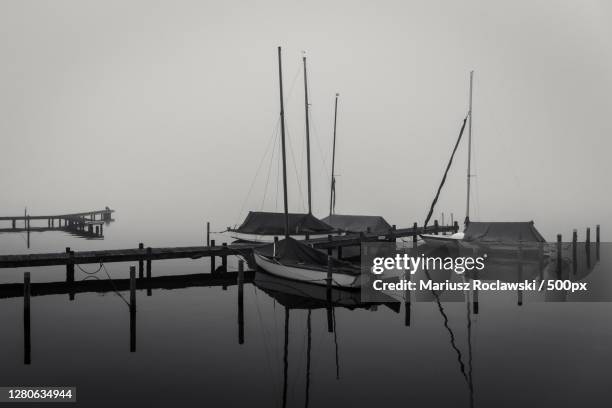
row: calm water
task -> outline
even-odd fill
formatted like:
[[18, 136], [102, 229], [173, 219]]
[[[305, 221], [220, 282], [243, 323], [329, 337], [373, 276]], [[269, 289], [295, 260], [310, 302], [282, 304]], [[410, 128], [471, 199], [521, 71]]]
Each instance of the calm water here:
[[[254, 281], [244, 284], [244, 343], [239, 344], [239, 291], [236, 285], [152, 290], [149, 297], [145, 290], [137, 292], [136, 352], [130, 352], [130, 313], [124, 301], [111, 290], [105, 293], [77, 293], [72, 301], [67, 294], [32, 297], [31, 365], [24, 365], [23, 298], [0, 298], [0, 319], [3, 329], [0, 338], [0, 385], [69, 385], [78, 387], [78, 405], [97, 407], [139, 405], [156, 407], [177, 406], [205, 406], [320, 407], [368, 407], [381, 405], [506, 407], [607, 407], [610, 403], [609, 371], [612, 367], [611, 303], [560, 303], [526, 302], [519, 308], [515, 294], [481, 293], [479, 312], [476, 316], [466, 303], [444, 302], [442, 311], [435, 302], [412, 302], [408, 316], [405, 305], [359, 305], [351, 295], [344, 295], [331, 312], [333, 333], [328, 331], [328, 310], [313, 291], [299, 296], [258, 273]], [[120, 221], [105, 228], [105, 241], [84, 241], [55, 231], [31, 236], [32, 251], [71, 247], [80, 249], [121, 247], [132, 241], [130, 233], [122, 233]], [[154, 261], [153, 276], [207, 273], [210, 267], [207, 260]], [[34, 282], [65, 280], [64, 267], [29, 268]], [[7, 234], [0, 236], [4, 252], [26, 252], [23, 238]], [[611, 273], [612, 256], [605, 250], [592, 275]], [[108, 273], [114, 278], [127, 278], [129, 264], [107, 264]], [[24, 269], [2, 270], [2, 283], [22, 281]], [[107, 279], [102, 270], [91, 277], [76, 269], [76, 279]], [[236, 269], [236, 259], [230, 259], [229, 269]], [[98, 268], [89, 265], [85, 269], [93, 272]]]

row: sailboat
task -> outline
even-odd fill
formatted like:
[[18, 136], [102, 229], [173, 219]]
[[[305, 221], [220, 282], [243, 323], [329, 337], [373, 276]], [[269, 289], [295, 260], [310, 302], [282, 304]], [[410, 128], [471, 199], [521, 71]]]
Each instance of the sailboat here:
[[329, 258], [326, 254], [307, 245], [295, 239], [290, 236], [290, 219], [288, 209], [287, 178], [285, 140], [285, 126], [283, 92], [281, 47], [278, 48], [280, 104], [281, 144], [283, 180], [284, 227], [285, 239], [254, 249], [253, 253], [256, 264], [262, 269], [270, 274], [284, 278], [321, 285], [328, 285], [328, 263], [332, 269], [330, 286], [346, 288], [358, 288], [361, 284], [361, 277], [360, 268], [349, 263]]
[[[533, 221], [523, 222], [470, 222], [470, 187], [471, 175], [472, 122], [473, 71], [471, 71], [469, 86], [469, 107], [467, 116], [464, 120], [460, 133], [444, 175], [435, 197], [424, 225], [428, 222], [438, 198], [459, 143], [463, 134], [468, 119], [468, 150], [467, 173], [467, 188], [466, 207], [465, 228], [463, 232], [458, 232], [449, 236], [429, 234], [421, 234], [422, 238], [428, 246], [433, 247], [460, 248], [472, 248], [485, 245], [496, 250], [512, 250], [519, 246], [534, 244], [543, 244], [545, 240], [535, 227]], [[533, 247], [537, 249], [537, 245]]]
[[[288, 235], [296, 239], [321, 238], [334, 233], [336, 229], [314, 216], [312, 212], [311, 174], [310, 153], [310, 132], [308, 87], [306, 55], [303, 55], [302, 60], [303, 64], [304, 82], [305, 125], [306, 131], [307, 183], [308, 213], [288, 213]], [[286, 214], [274, 212], [251, 211], [240, 226], [236, 228], [228, 228], [233, 238], [241, 242], [272, 242], [274, 238], [285, 234], [285, 222]]]
[[[467, 177], [467, 193], [466, 212], [465, 225], [469, 225], [470, 198], [471, 164], [471, 152], [472, 130], [472, 106], [473, 84], [473, 71], [470, 71], [469, 94], [469, 106], [467, 119], [469, 120], [468, 129], [468, 154]], [[430, 234], [421, 234], [421, 237], [427, 245], [434, 247], [457, 247], [460, 241], [464, 239], [464, 232], [457, 232], [449, 236]], [[461, 130], [459, 140], [460, 140], [465, 126], [465, 122]], [[454, 154], [457, 146], [455, 146], [455, 151], [453, 151], [453, 156]], [[453, 157], [451, 155], [451, 163]], [[440, 189], [438, 191], [439, 194]]]
[[321, 221], [323, 221], [341, 233], [356, 233], [365, 232], [378, 233], [382, 234], [386, 233], [391, 229], [391, 225], [381, 216], [335, 214], [336, 192], [335, 166], [336, 150], [337, 118], [339, 93], [336, 93], [335, 98], [332, 155], [331, 181], [330, 184], [330, 198], [329, 215]]

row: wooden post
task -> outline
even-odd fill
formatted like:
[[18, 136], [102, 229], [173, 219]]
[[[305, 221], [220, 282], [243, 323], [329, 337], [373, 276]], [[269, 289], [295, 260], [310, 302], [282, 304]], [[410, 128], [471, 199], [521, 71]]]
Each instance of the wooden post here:
[[210, 241], [210, 222], [206, 222], [206, 245], [209, 246], [210, 246], [211, 242]]
[[591, 263], [590, 252], [591, 247], [590, 232], [590, 227], [587, 227], [586, 232], [586, 240], [585, 245], [586, 255], [587, 267], [590, 267]]
[[[138, 262], [139, 266], [139, 279], [142, 279], [144, 276], [144, 263], [143, 258], [140, 258]], [[144, 248], [144, 244], [143, 243], [139, 243], [138, 246], [139, 252], [142, 253]]]
[[95, 228], [95, 234], [99, 236], [100, 234], [100, 228], [101, 227], [97, 226]]
[[136, 307], [136, 277], [135, 272], [136, 274], [136, 269], [134, 266], [130, 266], [130, 307], [135, 309]]
[[459, 230], [459, 225], [457, 221], [454, 221], [453, 225], [454, 229], [454, 233], [457, 233]]
[[[146, 250], [146, 277], [149, 282], [152, 276], [152, 258], [151, 260], [152, 251], [151, 247], [147, 247]], [[152, 290], [149, 286], [146, 293], [148, 297], [152, 295]]]
[[327, 275], [326, 282], [326, 288], [327, 308], [327, 312], [328, 332], [331, 333], [333, 332], [333, 318], [332, 295], [332, 282], [333, 278], [332, 269], [332, 262], [333, 258], [329, 255], [328, 258]]
[[590, 244], [590, 227], [587, 227], [586, 232], [586, 241], [587, 245]]
[[337, 249], [337, 257], [340, 261], [342, 258], [342, 252], [343, 248], [342, 246], [338, 246]]
[[222, 245], [224, 251], [222, 257], [221, 256], [222, 264], [222, 270], [223, 272], [227, 271], [227, 243], [223, 242]]
[[130, 301], [129, 305], [130, 313], [130, 352], [136, 352], [136, 269], [134, 266], [130, 266]]
[[600, 259], [600, 227], [599, 223], [596, 227], [596, 260], [599, 261]]
[[413, 247], [416, 247], [417, 245], [417, 239], [418, 241], [417, 232], [418, 226], [417, 222], [414, 222], [413, 225]]
[[439, 227], [438, 220], [434, 220], [434, 234], [437, 235], [439, 234]]
[[244, 262], [241, 258], [238, 262], [238, 340], [239, 344], [244, 344], [244, 296], [243, 292], [244, 276]]
[[103, 236], [103, 224], [100, 224], [100, 236]]
[[[215, 266], [215, 262], [216, 260], [214, 255], [211, 255], [210, 257], [211, 273], [214, 273], [216, 268]], [[215, 247], [215, 240], [211, 240], [210, 243], [210, 247]]]
[[16, 227], [16, 222], [14, 218], [12, 221], [12, 228], [15, 229]]
[[[68, 261], [66, 265], [66, 282], [70, 285], [71, 289], [73, 288], [75, 275], [74, 270], [74, 250], [73, 252], [69, 246], [65, 250], [68, 256]], [[73, 301], [75, 297], [74, 291], [72, 289], [69, 294], [69, 301]]]
[[572, 268], [574, 275], [577, 271], [577, 244], [578, 236], [577, 229], [573, 229], [572, 238]]
[[561, 275], [562, 269], [562, 236], [561, 234], [557, 234], [557, 246], [556, 244], [557, 255], [556, 260], [557, 258], [557, 271], [558, 275]]
[[392, 225], [391, 229], [389, 233], [389, 241], [391, 242], [395, 242], [396, 240], [396, 225]]
[[[327, 248], [327, 252], [328, 256], [330, 256], [332, 255], [332, 251], [333, 249], [331, 245]], [[333, 242], [332, 241], [332, 235], [328, 235], [327, 238], [329, 243]]]
[[[411, 317], [411, 292], [408, 288], [404, 293], [405, 297], [404, 299], [405, 311], [405, 320], [404, 322], [406, 327], [410, 327]], [[405, 279], [409, 282], [411, 279], [411, 275], [410, 271], [406, 271], [405, 274], [406, 274]]]
[[359, 233], [360, 245], [359, 243], [360, 249], [360, 258], [363, 263], [364, 258], [363, 249], [364, 248], [363, 244], [365, 241], [365, 235], [362, 230]]
[[30, 328], [31, 324], [30, 315], [30, 296], [31, 292], [30, 283], [30, 273], [25, 271], [24, 276], [24, 312], [23, 316], [24, 328], [24, 364], [29, 365], [31, 362], [31, 333]]

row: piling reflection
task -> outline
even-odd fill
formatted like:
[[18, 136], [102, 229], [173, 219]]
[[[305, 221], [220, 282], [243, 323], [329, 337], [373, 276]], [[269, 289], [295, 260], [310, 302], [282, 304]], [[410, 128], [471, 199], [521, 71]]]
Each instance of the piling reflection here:
[[[248, 342], [250, 347], [258, 343], [259, 339], [245, 338], [245, 326], [254, 297], [248, 297], [251, 289], [260, 294], [260, 302], [282, 306], [282, 318], [276, 338], [278, 361], [277, 376], [279, 388], [274, 390], [275, 401], [283, 407], [299, 405], [307, 406], [318, 405], [317, 396], [325, 389], [317, 379], [317, 362], [327, 357], [329, 368], [327, 381], [338, 381], [339, 389], [354, 379], [346, 365], [360, 356], [355, 355], [355, 328], [362, 324], [363, 310], [372, 311], [374, 319], [395, 319], [394, 330], [414, 334], [424, 329], [424, 314], [428, 326], [434, 326], [435, 341], [449, 353], [444, 364], [451, 368], [455, 376], [448, 381], [461, 385], [458, 406], [481, 406], [477, 402], [483, 379], [475, 377], [474, 360], [482, 352], [473, 341], [480, 323], [475, 319], [479, 305], [479, 292], [469, 290], [460, 297], [440, 291], [432, 291], [420, 297], [408, 291], [400, 303], [390, 296], [387, 301], [364, 302], [360, 292], [291, 281], [259, 272], [244, 270], [244, 263], [238, 262], [238, 271], [230, 272], [219, 269], [212, 273], [152, 277], [150, 266], [144, 267], [144, 276], [137, 272], [139, 265], [131, 270], [129, 278], [107, 280], [86, 278], [81, 281], [82, 273], [63, 282], [31, 283], [25, 278], [24, 283], [0, 285], [0, 298], [23, 297], [23, 364], [32, 363], [31, 340], [30, 297], [87, 293], [124, 292], [129, 316], [129, 352], [141, 354], [143, 349], [136, 341], [152, 343], [156, 340], [148, 336], [142, 318], [138, 336], [137, 315], [137, 303], [145, 293], [156, 297], [156, 289], [171, 290], [202, 287], [218, 287], [216, 294], [223, 298], [220, 288], [234, 288], [230, 296], [232, 341], [223, 346], [233, 353], [247, 348], [237, 348]], [[540, 248], [518, 248], [512, 253], [507, 248], [491, 257], [487, 271], [459, 275], [431, 274], [432, 280], [459, 279], [463, 281], [499, 279], [506, 282], [557, 277], [560, 270], [561, 277], [576, 280], [593, 279], [598, 269], [597, 253], [601, 250], [597, 244], [563, 244], [560, 263], [556, 243]], [[487, 307], [493, 298], [487, 295], [481, 297], [482, 308], [489, 319], [497, 319]], [[520, 306], [529, 301], [527, 293], [510, 292], [516, 301], [511, 304]], [[561, 293], [544, 299], [552, 301], [571, 301], [575, 299], [570, 293]], [[411, 362], [423, 362], [412, 349], [401, 344]], [[520, 311], [522, 317], [534, 312], [532, 307]], [[295, 332], [296, 321], [303, 330], [300, 334]], [[430, 301], [430, 305], [416, 305], [421, 300]], [[326, 344], [321, 344], [319, 335], [328, 340]], [[299, 379], [299, 393], [294, 392]], [[482, 249], [471, 249], [472, 255]], [[79, 300], [84, 301], [87, 296], [78, 296]], [[609, 269], [609, 260], [602, 266]], [[393, 317], [402, 311], [404, 316]], [[386, 350], [378, 350], [384, 357]], [[320, 350], [327, 350], [325, 357]], [[124, 352], [129, 353], [126, 343]]]

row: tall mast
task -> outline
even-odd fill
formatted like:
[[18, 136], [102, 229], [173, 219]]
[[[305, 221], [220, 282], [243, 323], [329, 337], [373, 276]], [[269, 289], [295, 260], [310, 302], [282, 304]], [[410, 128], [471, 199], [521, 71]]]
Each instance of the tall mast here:
[[280, 93], [280, 108], [281, 130], [282, 157], [283, 179], [284, 208], [285, 222], [285, 237], [288, 238], [289, 236], [289, 222], [288, 209], [287, 186], [286, 158], [285, 141], [285, 131], [284, 108], [283, 93], [282, 70], [282, 65], [281, 48], [279, 45], [278, 50], [279, 83]]
[[465, 222], [466, 226], [469, 222], [470, 204], [470, 194], [471, 172], [471, 158], [472, 130], [472, 104], [473, 82], [473, 75], [474, 71], [470, 71], [469, 99], [469, 106], [468, 139], [468, 154], [467, 177], [467, 188], [466, 209], [466, 213]]
[[303, 55], [304, 82], [305, 108], [306, 139], [307, 166], [308, 198], [308, 213], [312, 215], [311, 194], [311, 175], [310, 152], [310, 139], [309, 116], [309, 108], [308, 91], [307, 74], [306, 61], [306, 57], [307, 56]]
[[336, 93], [335, 98], [334, 120], [333, 133], [333, 140], [332, 163], [331, 175], [330, 196], [330, 217], [333, 213], [333, 210], [335, 198], [335, 178], [334, 174], [335, 168], [335, 159], [336, 137], [337, 120], [337, 116], [338, 98], [340, 94]]

